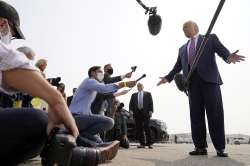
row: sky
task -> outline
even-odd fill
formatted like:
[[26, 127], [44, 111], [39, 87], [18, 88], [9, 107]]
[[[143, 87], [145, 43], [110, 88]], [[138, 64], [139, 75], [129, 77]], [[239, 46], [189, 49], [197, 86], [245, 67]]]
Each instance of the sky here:
[[[142, 80], [146, 91], [151, 91], [154, 102], [154, 111], [153, 118], [161, 119], [166, 122], [169, 134], [177, 133], [190, 132], [190, 123], [188, 102], [188, 98], [182, 93], [178, 91], [174, 83], [167, 84], [157, 87], [156, 85], [159, 80], [159, 76], [164, 76], [172, 69], [176, 61], [178, 54], [178, 48], [188, 41], [183, 33], [182, 28], [183, 23], [188, 20], [194, 20], [198, 24], [201, 34], [205, 33], [220, 0], [177, 0], [173, 1], [163, 0], [142, 0], [148, 6], [157, 6], [159, 15], [161, 15], [163, 21], [162, 30], [157, 36], [150, 35], [147, 28], [147, 21], [148, 17], [144, 13], [144, 9], [134, 0], [13, 0], [6, 0], [18, 10], [21, 21], [21, 27], [27, 40], [14, 41], [14, 47], [27, 46], [31, 47], [36, 53], [36, 59], [44, 58], [48, 60], [48, 66], [46, 70], [47, 77], [55, 77], [60, 76], [66, 85], [66, 89], [67, 95], [71, 95], [73, 88], [78, 86], [85, 77], [86, 79], [88, 70], [91, 66], [98, 65], [103, 66], [110, 62], [114, 68], [114, 76], [124, 74], [130, 71], [130, 66], [137, 65], [137, 71], [133, 74], [132, 79], [136, 79], [145, 73], [148, 76]], [[222, 43], [232, 52], [236, 50], [240, 50], [240, 54], [246, 56], [246, 61], [238, 64], [227, 64], [218, 56], [217, 61], [222, 78], [224, 83], [221, 87], [222, 91], [225, 119], [225, 129], [227, 134], [250, 134], [250, 79], [249, 75], [250, 67], [248, 56], [250, 52], [250, 12], [249, 8], [250, 4], [250, 0], [227, 0], [212, 32], [217, 34]], [[117, 98], [124, 103], [127, 109], [128, 105], [132, 93], [136, 92], [136, 87], [125, 96]]]

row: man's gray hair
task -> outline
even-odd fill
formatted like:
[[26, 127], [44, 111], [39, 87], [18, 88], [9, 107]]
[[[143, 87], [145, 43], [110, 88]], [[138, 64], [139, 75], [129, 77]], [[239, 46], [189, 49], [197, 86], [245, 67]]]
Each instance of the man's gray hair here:
[[24, 53], [28, 59], [33, 60], [34, 60], [35, 54], [35, 52], [29, 47], [24, 46], [22, 47], [17, 48], [18, 51]]

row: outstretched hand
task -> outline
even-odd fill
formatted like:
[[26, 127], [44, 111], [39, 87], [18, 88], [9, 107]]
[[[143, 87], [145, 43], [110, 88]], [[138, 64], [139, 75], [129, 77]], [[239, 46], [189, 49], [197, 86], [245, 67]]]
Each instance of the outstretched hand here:
[[162, 85], [160, 84], [164, 84], [168, 82], [170, 82], [164, 77], [158, 77], [161, 79], [157, 84], [157, 86]]
[[228, 63], [232, 63], [235, 64], [237, 62], [245, 61], [245, 57], [237, 54], [239, 51], [240, 50], [236, 50], [236, 51], [230, 54], [227, 60]]
[[138, 82], [134, 81], [127, 81], [126, 83], [126, 87], [133, 88], [136, 84]]

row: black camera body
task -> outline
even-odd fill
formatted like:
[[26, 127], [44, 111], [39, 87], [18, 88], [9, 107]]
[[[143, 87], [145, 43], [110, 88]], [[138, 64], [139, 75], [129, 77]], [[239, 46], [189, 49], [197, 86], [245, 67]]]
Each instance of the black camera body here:
[[42, 162], [42, 166], [83, 166], [81, 165], [88, 166], [97, 166], [99, 162], [99, 150], [94, 148], [80, 147], [76, 145], [76, 141], [74, 137], [66, 132], [65, 130], [62, 130], [58, 128], [55, 128], [51, 133], [49, 137], [41, 154]]
[[177, 74], [174, 76], [174, 80], [178, 89], [182, 92], [185, 92], [187, 95], [188, 86], [189, 88], [189, 83], [188, 83], [183, 75], [184, 74], [178, 74], [180, 73]]
[[59, 129], [54, 129], [51, 134], [47, 141], [47, 142], [41, 154], [42, 161], [42, 165], [45, 166], [52, 166], [56, 165], [61, 166], [70, 166], [73, 150], [76, 146], [75, 139], [74, 137], [68, 134], [59, 133]]
[[58, 87], [60, 83], [61, 79], [61, 77], [58, 77], [54, 78], [48, 78], [47, 81], [52, 85]]

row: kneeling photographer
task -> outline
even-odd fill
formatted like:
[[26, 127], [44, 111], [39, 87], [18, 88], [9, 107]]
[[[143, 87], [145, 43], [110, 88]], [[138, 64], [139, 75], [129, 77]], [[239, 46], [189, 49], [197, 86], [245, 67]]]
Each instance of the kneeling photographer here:
[[33, 96], [37, 96], [47, 101], [50, 106], [50, 110], [47, 116], [46, 113], [32, 109], [18, 109], [18, 111], [11, 109], [0, 109], [0, 130], [1, 134], [0, 143], [0, 160], [2, 165], [15, 165], [39, 154], [47, 137], [47, 133], [50, 133], [52, 129], [58, 125], [63, 124], [74, 137], [78, 137], [78, 130], [74, 120], [68, 109], [66, 104], [60, 93], [51, 86], [31, 64], [31, 63], [25, 56], [25, 55], [9, 47], [12, 38], [25, 39], [20, 29], [20, 20], [17, 11], [10, 5], [0, 0], [0, 59], [1, 57], [0, 66], [0, 90], [7, 94], [11, 94], [16, 91], [27, 93]]
[[129, 148], [129, 141], [127, 137], [127, 124], [124, 113], [123, 112], [127, 110], [124, 110], [124, 103], [120, 103], [117, 99], [115, 102], [115, 106], [114, 106], [116, 110], [115, 112], [114, 119], [115, 123], [113, 129], [113, 140], [119, 140], [120, 142], [120, 146], [127, 149]]

